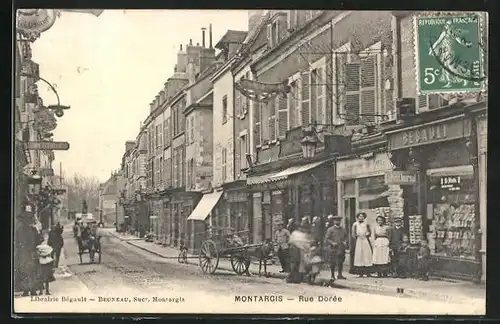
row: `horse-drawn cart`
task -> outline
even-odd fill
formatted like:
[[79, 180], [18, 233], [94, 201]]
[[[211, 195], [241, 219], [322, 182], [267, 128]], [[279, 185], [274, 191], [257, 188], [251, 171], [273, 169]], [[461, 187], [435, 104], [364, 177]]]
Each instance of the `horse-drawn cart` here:
[[[212, 274], [218, 269], [220, 258], [229, 259], [232, 268], [235, 273], [239, 275], [248, 273], [248, 269], [253, 258], [261, 259], [263, 254], [272, 253], [272, 245], [270, 250], [266, 242], [255, 244], [247, 244], [249, 231], [241, 231], [237, 232], [231, 229], [223, 228], [209, 227], [207, 232], [201, 233], [197, 233], [197, 235], [205, 235], [205, 239], [202, 244], [197, 257], [199, 261], [199, 265], [203, 273]], [[179, 260], [187, 260], [187, 252], [185, 249], [180, 251]]]
[[90, 262], [93, 263], [95, 262], [95, 258], [96, 252], [98, 255], [97, 263], [101, 263], [102, 256], [101, 249], [100, 236], [92, 236], [87, 239], [82, 239], [82, 236], [77, 236], [76, 240], [77, 240], [79, 259], [80, 257], [80, 264], [84, 263], [83, 262], [82, 257], [83, 254], [87, 253], [89, 254]]

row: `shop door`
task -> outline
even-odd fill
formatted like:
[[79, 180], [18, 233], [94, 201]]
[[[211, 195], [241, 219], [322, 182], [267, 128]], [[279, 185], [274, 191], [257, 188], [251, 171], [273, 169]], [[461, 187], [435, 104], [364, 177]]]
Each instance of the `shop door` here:
[[351, 229], [353, 225], [356, 220], [356, 199], [354, 198], [345, 198], [344, 201], [344, 212], [346, 231], [348, 232], [350, 244], [349, 243], [350, 251], [350, 267], [352, 267], [354, 260], [354, 249], [355, 242], [351, 235]]

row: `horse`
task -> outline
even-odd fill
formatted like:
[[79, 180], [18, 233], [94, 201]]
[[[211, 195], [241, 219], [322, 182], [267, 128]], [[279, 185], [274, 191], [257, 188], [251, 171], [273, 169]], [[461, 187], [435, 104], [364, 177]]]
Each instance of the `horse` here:
[[80, 263], [83, 263], [82, 256], [85, 252], [85, 250], [88, 250], [91, 263], [95, 262], [94, 261], [95, 254], [96, 252], [101, 253], [100, 250], [100, 237], [91, 236], [87, 239], [83, 239], [80, 235], [77, 239], [79, 253]]

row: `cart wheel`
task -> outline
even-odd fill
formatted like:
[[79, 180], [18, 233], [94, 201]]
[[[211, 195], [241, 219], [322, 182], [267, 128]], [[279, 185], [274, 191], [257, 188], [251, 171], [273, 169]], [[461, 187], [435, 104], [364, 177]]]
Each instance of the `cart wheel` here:
[[202, 245], [199, 256], [199, 263], [200, 267], [204, 273], [213, 274], [216, 270], [218, 266], [219, 262], [219, 257], [217, 249], [215, 243], [211, 240], [206, 240]]
[[249, 267], [249, 265], [248, 261], [245, 257], [241, 256], [231, 256], [231, 265], [236, 274], [241, 275], [247, 272]]

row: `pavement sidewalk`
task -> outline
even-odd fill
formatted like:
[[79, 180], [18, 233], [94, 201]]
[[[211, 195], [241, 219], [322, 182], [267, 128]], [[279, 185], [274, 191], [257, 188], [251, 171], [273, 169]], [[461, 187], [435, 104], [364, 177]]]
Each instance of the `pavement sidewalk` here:
[[[419, 298], [461, 303], [468, 303], [472, 300], [485, 300], [486, 290], [484, 286], [462, 281], [453, 281], [435, 280], [423, 281], [410, 278], [406, 279], [394, 278], [360, 278], [345, 272], [346, 280], [336, 280], [335, 285], [340, 288], [356, 291], [386, 295]], [[111, 235], [128, 243], [129, 244], [163, 258], [170, 259], [177, 261], [179, 250], [174, 248], [164, 246], [142, 240], [128, 240], [123, 238], [116, 233], [110, 232]], [[286, 274], [280, 273], [281, 267], [275, 264], [267, 264], [268, 277], [286, 279]], [[329, 281], [330, 277], [330, 271], [325, 269], [317, 277], [316, 282], [322, 284]], [[226, 270], [233, 271], [229, 260], [225, 259], [220, 259], [218, 268]], [[188, 264], [198, 265], [198, 257], [194, 255], [188, 254]], [[258, 263], [253, 262], [250, 268], [251, 275], [259, 275], [258, 270]]]

